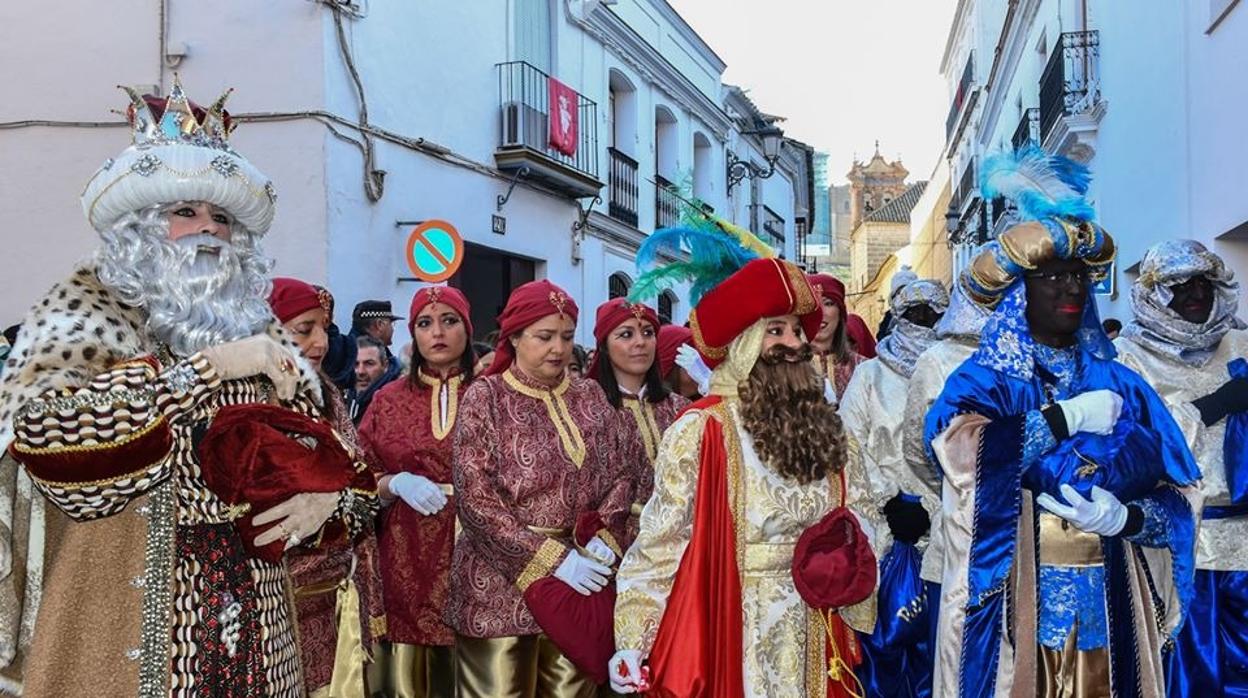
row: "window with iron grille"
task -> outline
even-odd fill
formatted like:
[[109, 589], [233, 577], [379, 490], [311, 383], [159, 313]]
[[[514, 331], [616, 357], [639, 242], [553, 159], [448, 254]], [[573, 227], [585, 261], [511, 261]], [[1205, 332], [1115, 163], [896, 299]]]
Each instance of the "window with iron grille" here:
[[661, 324], [671, 324], [673, 320], [674, 309], [677, 302], [676, 294], [669, 290], [665, 290], [658, 296], [658, 313]]
[[608, 282], [608, 295], [610, 299], [626, 297], [631, 289], [632, 281], [627, 275], [621, 272], [617, 272], [610, 275]]

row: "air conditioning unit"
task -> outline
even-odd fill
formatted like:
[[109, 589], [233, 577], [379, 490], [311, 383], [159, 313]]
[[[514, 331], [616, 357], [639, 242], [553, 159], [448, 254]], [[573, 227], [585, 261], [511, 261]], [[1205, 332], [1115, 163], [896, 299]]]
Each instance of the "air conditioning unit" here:
[[545, 151], [548, 144], [548, 118], [547, 114], [531, 106], [519, 101], [511, 101], [503, 104], [501, 112], [501, 143], [502, 147], [515, 146], [526, 146]]

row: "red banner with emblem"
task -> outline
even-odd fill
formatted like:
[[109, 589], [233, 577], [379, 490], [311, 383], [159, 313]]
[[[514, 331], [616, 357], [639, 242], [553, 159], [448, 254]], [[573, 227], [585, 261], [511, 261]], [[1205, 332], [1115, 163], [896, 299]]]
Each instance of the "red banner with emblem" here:
[[551, 148], [567, 156], [574, 156], [577, 148], [578, 134], [578, 95], [574, 90], [552, 77], [548, 78], [549, 100], [549, 143]]

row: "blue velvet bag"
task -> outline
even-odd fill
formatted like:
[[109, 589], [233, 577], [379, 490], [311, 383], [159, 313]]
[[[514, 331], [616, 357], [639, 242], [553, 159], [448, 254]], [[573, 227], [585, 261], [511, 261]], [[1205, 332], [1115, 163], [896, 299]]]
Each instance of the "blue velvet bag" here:
[[911, 645], [925, 639], [928, 632], [928, 610], [924, 583], [921, 576], [922, 555], [915, 545], [894, 540], [891, 548], [881, 561], [878, 603], [878, 624], [872, 640], [878, 647], [895, 648]]
[[[1225, 432], [1223, 446], [1223, 455], [1226, 478], [1231, 499], [1234, 504], [1248, 504], [1248, 413], [1241, 412], [1229, 414], [1226, 418]], [[1228, 370], [1231, 378], [1248, 378], [1248, 362], [1242, 357], [1228, 363]]]

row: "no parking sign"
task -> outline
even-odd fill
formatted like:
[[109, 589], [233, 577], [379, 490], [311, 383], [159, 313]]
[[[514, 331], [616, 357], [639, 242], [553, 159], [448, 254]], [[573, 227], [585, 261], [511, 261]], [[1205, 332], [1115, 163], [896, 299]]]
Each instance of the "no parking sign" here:
[[453, 225], [443, 220], [430, 220], [422, 223], [412, 230], [405, 246], [405, 259], [414, 276], [422, 281], [433, 283], [445, 281], [456, 273], [463, 261], [464, 249], [462, 238]]

